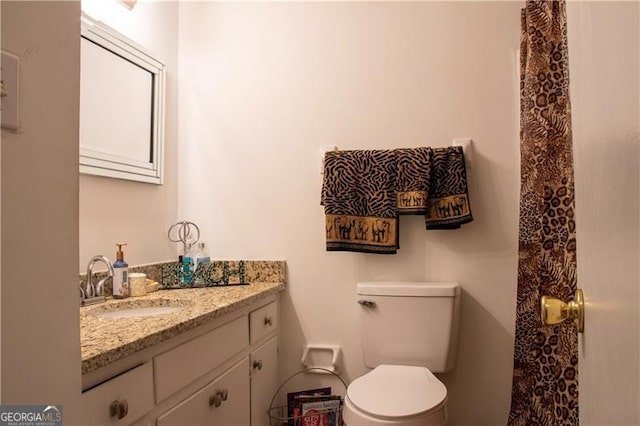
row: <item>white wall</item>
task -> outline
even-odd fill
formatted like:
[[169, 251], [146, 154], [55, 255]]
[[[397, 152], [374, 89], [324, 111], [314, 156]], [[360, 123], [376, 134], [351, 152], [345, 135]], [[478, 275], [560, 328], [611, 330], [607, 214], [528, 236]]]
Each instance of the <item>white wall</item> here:
[[[365, 372], [356, 323], [355, 287], [359, 280], [456, 280], [463, 288], [461, 336], [455, 371], [443, 377], [449, 389], [451, 426], [496, 425], [505, 423], [510, 399], [516, 279], [519, 167], [516, 51], [518, 47], [521, 2], [336, 3], [197, 3], [180, 4], [179, 85], [180, 120], [179, 213], [200, 223], [213, 258], [286, 258], [290, 285], [282, 304], [281, 378], [299, 369], [303, 343], [339, 343], [344, 349], [346, 377], [353, 379]], [[446, 146], [454, 137], [473, 137], [476, 163], [469, 173], [472, 207], [476, 220], [459, 231], [426, 232], [421, 217], [401, 218], [401, 251], [395, 256], [324, 252], [323, 210], [319, 204], [318, 146], [332, 143], [343, 149], [386, 148], [427, 145]]]
[[103, 254], [115, 261], [116, 243], [125, 242], [129, 244], [125, 249], [125, 258], [130, 265], [169, 260], [176, 257], [176, 246], [165, 237], [169, 226], [177, 220], [177, 82], [178, 2], [152, 1], [138, 2], [133, 10], [128, 10], [116, 1], [94, 0], [82, 0], [83, 11], [94, 18], [102, 21], [144, 47], [167, 65], [164, 185], [160, 186], [135, 182], [85, 175], [80, 175], [80, 243], [79, 272], [85, 272], [88, 260], [94, 255]]
[[639, 15], [637, 2], [575, 2], [568, 5], [569, 38], [575, 162], [578, 253], [578, 285], [584, 288], [587, 303], [585, 332], [581, 340], [580, 379], [580, 423], [589, 426], [611, 425], [628, 426], [640, 424], [640, 415], [636, 409], [640, 394], [640, 342], [638, 338], [639, 320], [640, 274], [637, 263], [640, 258], [640, 171], [639, 44]]
[[6, 2], [2, 3], [2, 48], [20, 56], [20, 93], [22, 134], [2, 133], [1, 199], [2, 211], [2, 367], [1, 375], [2, 404], [63, 404], [65, 424], [73, 424], [81, 385], [77, 287], [78, 227], [78, 123], [79, 101], [79, 4], [74, 2]]

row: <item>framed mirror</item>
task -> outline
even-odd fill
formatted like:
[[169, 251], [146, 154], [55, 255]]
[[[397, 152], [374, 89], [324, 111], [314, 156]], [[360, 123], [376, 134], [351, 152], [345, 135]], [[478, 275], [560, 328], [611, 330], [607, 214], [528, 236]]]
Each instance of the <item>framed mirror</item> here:
[[164, 133], [165, 65], [135, 43], [109, 27], [83, 14], [81, 21], [81, 75], [80, 98], [80, 173], [96, 175], [156, 184], [162, 184]]

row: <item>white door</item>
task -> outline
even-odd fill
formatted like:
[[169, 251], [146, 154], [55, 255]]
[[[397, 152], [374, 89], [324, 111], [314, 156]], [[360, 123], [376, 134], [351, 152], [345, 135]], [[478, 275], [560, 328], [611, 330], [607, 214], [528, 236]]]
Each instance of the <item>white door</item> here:
[[568, 2], [568, 27], [575, 169], [578, 258], [578, 286], [583, 288], [587, 302], [585, 332], [580, 337], [579, 381], [581, 426], [640, 426], [640, 335], [639, 331], [640, 277], [640, 221], [639, 206], [640, 186], [639, 97], [639, 8], [637, 2]]

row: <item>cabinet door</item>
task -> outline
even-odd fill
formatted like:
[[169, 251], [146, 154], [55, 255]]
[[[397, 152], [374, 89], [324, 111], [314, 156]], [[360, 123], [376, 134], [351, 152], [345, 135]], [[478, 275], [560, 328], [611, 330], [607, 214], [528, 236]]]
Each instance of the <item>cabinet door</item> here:
[[[191, 396], [157, 419], [157, 426], [183, 426], [187, 425], [194, 426], [204, 425], [223, 426], [249, 426], [250, 418], [249, 410], [250, 402], [249, 396], [250, 390], [248, 367], [248, 357], [244, 359], [208, 385]], [[215, 395], [221, 393], [226, 393], [226, 401]]]
[[251, 426], [270, 426], [269, 417], [267, 413], [272, 397], [278, 386], [278, 353], [277, 338], [274, 337], [253, 352], [251, 354]]

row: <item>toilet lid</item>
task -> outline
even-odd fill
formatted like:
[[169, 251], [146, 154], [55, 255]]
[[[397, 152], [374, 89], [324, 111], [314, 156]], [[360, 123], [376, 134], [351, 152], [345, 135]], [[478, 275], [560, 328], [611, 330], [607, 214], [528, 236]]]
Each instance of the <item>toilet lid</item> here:
[[446, 387], [427, 369], [423, 367], [380, 365], [369, 373], [353, 381], [347, 389], [347, 395], [349, 399], [356, 407], [365, 412], [376, 417], [389, 417], [393, 418], [415, 416], [426, 412], [439, 405], [446, 399], [447, 393]]

